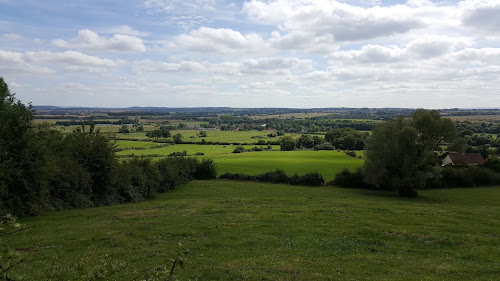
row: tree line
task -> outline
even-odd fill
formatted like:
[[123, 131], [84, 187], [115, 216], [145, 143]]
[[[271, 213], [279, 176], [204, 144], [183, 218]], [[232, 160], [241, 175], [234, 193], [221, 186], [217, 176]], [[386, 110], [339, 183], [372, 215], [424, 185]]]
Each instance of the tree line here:
[[193, 179], [216, 178], [215, 166], [211, 160], [199, 160], [194, 158], [176, 157], [167, 158], [156, 162], [146, 158], [137, 158], [120, 162], [115, 155], [116, 145], [92, 125], [79, 128], [72, 133], [65, 135], [46, 126], [33, 123], [34, 112], [29, 104], [28, 108], [12, 94], [1, 76], [0, 79], [0, 141], [0, 214], [10, 213], [20, 216], [35, 215], [46, 211], [133, 202], [153, 198], [156, 194], [176, 187], [180, 184]]

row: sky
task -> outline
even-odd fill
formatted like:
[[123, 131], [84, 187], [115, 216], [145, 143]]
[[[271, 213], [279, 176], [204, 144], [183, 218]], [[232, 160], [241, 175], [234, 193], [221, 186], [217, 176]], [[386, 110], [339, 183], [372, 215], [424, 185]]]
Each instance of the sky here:
[[336, 0], [255, 0], [241, 1], [219, 0], [71, 0], [0, 0], [0, 73], [18, 99], [34, 105], [111, 107], [146, 106], [171, 107], [282, 107], [305, 108], [328, 107], [490, 108], [500, 107], [500, 0]]

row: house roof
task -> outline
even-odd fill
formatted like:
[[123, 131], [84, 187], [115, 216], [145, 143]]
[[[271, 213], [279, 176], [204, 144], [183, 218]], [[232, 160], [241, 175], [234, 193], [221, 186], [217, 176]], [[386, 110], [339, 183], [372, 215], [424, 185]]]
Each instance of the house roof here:
[[454, 163], [473, 164], [482, 164], [484, 161], [484, 159], [480, 153], [450, 153], [449, 156], [453, 162]]

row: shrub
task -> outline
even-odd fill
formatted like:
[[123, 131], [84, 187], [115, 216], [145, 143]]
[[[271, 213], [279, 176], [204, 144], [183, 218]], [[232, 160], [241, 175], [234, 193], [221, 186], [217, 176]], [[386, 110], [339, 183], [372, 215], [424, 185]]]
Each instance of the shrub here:
[[245, 148], [244, 147], [240, 145], [241, 146], [238, 146], [234, 149], [232, 153], [241, 153], [245, 151]]
[[288, 177], [284, 171], [280, 169], [277, 169], [277, 170], [258, 175], [257, 178], [258, 181], [273, 183], [288, 183]]
[[169, 156], [182, 156], [180, 157], [185, 156], [187, 156], [187, 151], [185, 150], [181, 152], [177, 151], [179, 152], [174, 152], [168, 155]]
[[226, 173], [219, 176], [219, 179], [238, 180], [239, 181], [257, 181], [256, 176], [254, 176], [238, 173]]
[[352, 151], [347, 151], [345, 152], [347, 156], [348, 155], [352, 157], [356, 157], [356, 155], [357, 157], [356, 152]]
[[314, 150], [334, 150], [334, 148], [332, 144], [328, 142], [326, 142], [322, 144], [319, 144], [313, 147]]
[[323, 176], [320, 173], [316, 172], [310, 172], [312, 173], [308, 173], [302, 176], [299, 176], [298, 180], [298, 184], [301, 185], [315, 186], [319, 186], [323, 185], [325, 181], [324, 180]]
[[322, 175], [316, 172], [309, 173], [302, 176], [295, 175], [291, 177], [287, 176], [285, 172], [280, 169], [276, 169], [278, 170], [268, 172], [263, 174], [255, 175], [238, 174], [228, 173], [223, 174], [219, 176], [219, 179], [223, 179], [243, 181], [254, 181], [272, 183], [290, 184], [295, 185], [300, 185], [319, 186], [324, 184], [324, 179]]
[[364, 179], [364, 174], [363, 176], [362, 168], [358, 168], [353, 171], [347, 170], [349, 169], [344, 169], [339, 173], [335, 176], [334, 180], [327, 183], [329, 185], [344, 187], [356, 188], [371, 189], [376, 189], [376, 187], [372, 185], [367, 184]]
[[204, 155], [204, 153], [202, 152], [198, 152], [193, 155]]
[[200, 180], [209, 179], [213, 179], [217, 178], [216, 168], [214, 163], [212, 159], [202, 159], [200, 163], [197, 166], [194, 173], [194, 178]]

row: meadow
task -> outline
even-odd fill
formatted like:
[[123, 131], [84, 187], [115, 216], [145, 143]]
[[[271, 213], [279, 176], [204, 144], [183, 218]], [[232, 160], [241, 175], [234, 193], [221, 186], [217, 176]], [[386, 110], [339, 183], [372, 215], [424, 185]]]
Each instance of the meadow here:
[[[256, 143], [260, 140], [269, 141], [277, 141], [282, 137], [269, 137], [266, 135], [271, 134], [267, 131], [259, 131], [255, 130], [247, 131], [224, 131], [218, 130], [210, 131], [206, 131], [208, 137], [198, 137], [197, 135], [201, 130], [175, 130], [170, 132], [173, 135], [179, 133], [183, 135], [184, 141], [189, 142], [202, 142], [203, 139], [208, 142], [216, 142], [239, 143]], [[301, 134], [287, 133], [286, 136], [290, 136], [293, 138], [297, 138], [301, 136]], [[317, 135], [323, 138], [324, 138], [324, 135]]]
[[[150, 156], [163, 157], [175, 152], [187, 151], [187, 155], [194, 155], [201, 152], [205, 155], [200, 157], [213, 159], [216, 165], [217, 174], [230, 173], [242, 173], [252, 175], [260, 174], [278, 169], [283, 169], [287, 174], [292, 175], [296, 173], [300, 175], [310, 172], [318, 172], [322, 174], [327, 181], [332, 180], [336, 174], [345, 168], [352, 170], [363, 165], [363, 159], [348, 156], [344, 152], [330, 151], [313, 151], [309, 150], [295, 151], [279, 151], [280, 147], [276, 145], [270, 147], [275, 151], [259, 151], [239, 153], [232, 153], [236, 146], [232, 145], [208, 145], [186, 144], [177, 144], [173, 145], [166, 145], [162, 147], [146, 149], [130, 149], [117, 152], [117, 155], [122, 157], [131, 156]], [[138, 147], [140, 143], [151, 145], [159, 145], [156, 143], [150, 143], [119, 140], [118, 147], [132, 147], [136, 142]], [[244, 149], [250, 149], [255, 147], [264, 148], [268, 146], [251, 145], [244, 145]], [[356, 153], [360, 156], [364, 155], [360, 152]]]
[[252, 175], [260, 174], [278, 169], [282, 169], [289, 175], [297, 174], [302, 175], [311, 172], [318, 172], [322, 174], [326, 181], [333, 180], [336, 174], [345, 168], [352, 170], [363, 165], [364, 160], [349, 156], [342, 152], [332, 151], [262, 151], [260, 152], [251, 152], [236, 154], [215, 155], [208, 157], [214, 160], [218, 174], [227, 173], [242, 173]]
[[2, 237], [2, 242], [17, 250], [26, 260], [9, 271], [16, 276], [24, 276], [24, 280], [78, 280], [82, 279], [131, 280], [151, 280], [163, 272], [168, 273], [172, 267], [171, 259], [182, 258], [186, 268], [176, 267], [173, 274], [180, 280], [496, 280], [500, 273], [500, 231], [498, 219], [500, 215], [500, 187], [459, 189], [423, 190], [419, 198], [410, 199], [397, 197], [394, 193], [326, 187], [310, 187], [211, 180], [192, 182], [160, 195], [154, 200], [131, 204], [55, 212], [40, 216], [19, 219], [27, 228], [23, 231]]
[[[164, 144], [164, 146], [156, 148], [145, 149], [135, 150], [126, 150], [117, 152], [117, 156], [131, 156], [132, 154], [136, 156], [167, 156], [172, 153], [177, 152], [181, 152], [185, 150], [189, 155], [193, 155], [200, 152], [206, 155], [228, 154], [232, 153], [237, 146], [233, 145], [209, 145], [187, 144]], [[118, 148], [129, 147], [140, 147], [141, 143], [143, 144], [154, 145], [151, 147], [155, 147], [162, 144], [160, 143], [131, 141], [127, 141], [117, 140]], [[255, 147], [263, 148], [267, 148], [267, 145], [263, 146], [257, 145], [244, 145], [245, 149], [249, 149]], [[271, 148], [279, 150], [279, 145], [275, 145]], [[133, 145], [137, 142], [136, 146]]]

